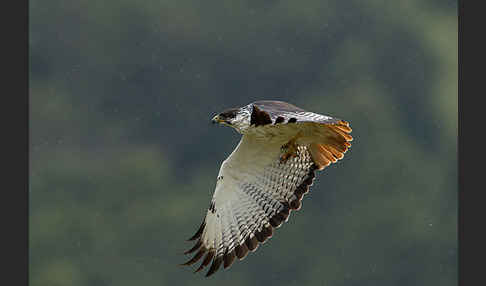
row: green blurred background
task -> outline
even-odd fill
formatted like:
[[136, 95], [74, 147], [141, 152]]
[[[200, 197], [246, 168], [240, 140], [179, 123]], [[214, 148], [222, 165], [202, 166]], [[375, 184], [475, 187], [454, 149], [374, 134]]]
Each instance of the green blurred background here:
[[[110, 0], [90, 1], [30, 0], [30, 178], [29, 201], [30, 284], [34, 286], [173, 285], [457, 285], [457, 1], [392, 1], [332, 0], [282, 1]], [[188, 259], [181, 253], [193, 244], [184, 241], [196, 231], [210, 202], [220, 164], [236, 146], [240, 135], [229, 129], [210, 125], [210, 118], [218, 111], [264, 99], [284, 100], [311, 111], [338, 117], [350, 121], [355, 141], [344, 159], [320, 172], [302, 207], [269, 241], [242, 261], [208, 279], [178, 265]]]

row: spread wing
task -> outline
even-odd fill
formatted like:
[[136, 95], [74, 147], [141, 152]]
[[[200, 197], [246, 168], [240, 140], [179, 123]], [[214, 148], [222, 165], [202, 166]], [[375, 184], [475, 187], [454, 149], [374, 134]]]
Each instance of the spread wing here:
[[[348, 141], [352, 139], [348, 134], [351, 130], [344, 121], [313, 113], [305, 115], [303, 110], [287, 110], [283, 108], [272, 111], [264, 106], [256, 104], [251, 118], [257, 120], [264, 118], [272, 120], [264, 124], [255, 124], [254, 131], [244, 135], [237, 147], [221, 166], [212, 200], [200, 228], [190, 240], [195, 240], [196, 244], [184, 254], [195, 253], [194, 257], [182, 265], [191, 265], [202, 259], [201, 263], [196, 272], [211, 264], [206, 276], [210, 276], [222, 266], [227, 269], [237, 258], [240, 260], [246, 257], [249, 251], [255, 251], [260, 243], [264, 243], [282, 223], [287, 221], [291, 211], [300, 209], [303, 195], [307, 193], [315, 177], [315, 172], [340, 159], [350, 145]], [[286, 160], [282, 160], [282, 145], [291, 141], [295, 143], [295, 152]]]

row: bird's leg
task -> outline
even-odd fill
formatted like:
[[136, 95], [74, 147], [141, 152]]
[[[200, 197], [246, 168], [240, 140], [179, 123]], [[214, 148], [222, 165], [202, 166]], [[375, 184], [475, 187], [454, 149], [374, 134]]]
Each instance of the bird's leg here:
[[281, 146], [281, 149], [282, 153], [280, 157], [280, 163], [285, 163], [288, 159], [292, 157], [296, 157], [298, 149], [297, 150], [298, 145], [296, 144], [297, 136], [296, 136], [291, 139], [285, 144]]

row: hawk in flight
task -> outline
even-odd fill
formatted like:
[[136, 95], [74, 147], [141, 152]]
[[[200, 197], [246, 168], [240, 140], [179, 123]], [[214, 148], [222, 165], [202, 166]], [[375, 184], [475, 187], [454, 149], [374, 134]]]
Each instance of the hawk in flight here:
[[232, 127], [242, 135], [241, 139], [237, 147], [221, 165], [212, 199], [203, 222], [197, 231], [189, 240], [196, 241], [195, 245], [183, 254], [195, 253], [194, 257], [182, 265], [191, 265], [204, 258], [196, 273], [211, 263], [206, 276], [210, 276], [218, 270], [222, 263], [225, 269], [237, 259], [242, 260], [251, 251], [255, 251], [260, 243], [264, 243], [282, 223], [287, 221], [291, 211], [300, 209], [303, 195], [307, 193], [315, 177], [315, 172], [343, 158], [353, 139], [349, 134], [351, 129], [346, 121], [328, 116], [306, 111], [291, 104], [279, 101], [258, 101], [239, 108], [228, 109], [212, 118], [212, 122]]

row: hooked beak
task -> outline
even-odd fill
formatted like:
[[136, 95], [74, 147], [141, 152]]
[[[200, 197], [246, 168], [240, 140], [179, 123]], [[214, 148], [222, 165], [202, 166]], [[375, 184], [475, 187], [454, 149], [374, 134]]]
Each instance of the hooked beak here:
[[217, 115], [213, 117], [212, 122], [213, 124], [218, 123], [224, 125], [230, 126], [232, 125], [229, 121], [225, 120], [218, 115]]

